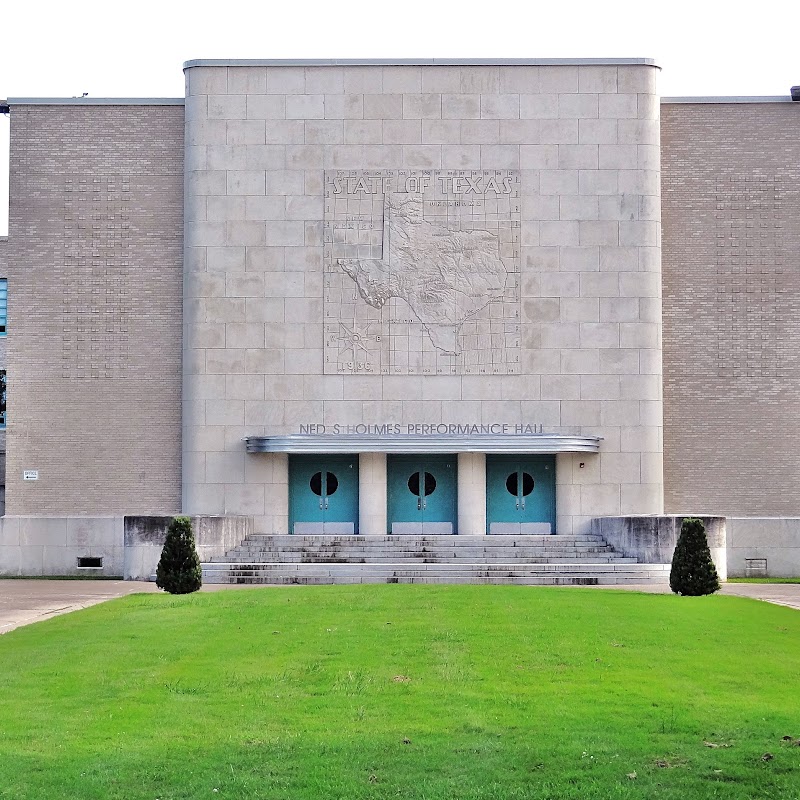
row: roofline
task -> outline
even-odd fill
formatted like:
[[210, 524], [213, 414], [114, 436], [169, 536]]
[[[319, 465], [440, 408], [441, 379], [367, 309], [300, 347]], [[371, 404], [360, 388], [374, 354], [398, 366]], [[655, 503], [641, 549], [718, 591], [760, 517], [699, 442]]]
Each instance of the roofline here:
[[183, 70], [195, 67], [239, 67], [262, 66], [270, 67], [309, 66], [640, 66], [651, 66], [661, 69], [652, 58], [558, 58], [532, 59], [496, 58], [429, 58], [393, 59], [195, 59], [184, 62]]
[[10, 98], [6, 101], [9, 105], [89, 105], [116, 106], [141, 105], [185, 105], [185, 98], [111, 98], [89, 97], [54, 98], [42, 97]]
[[788, 95], [784, 96], [701, 96], [693, 97], [689, 96], [673, 97], [661, 97], [661, 104], [735, 104], [778, 103], [789, 103], [793, 102], [791, 96]]

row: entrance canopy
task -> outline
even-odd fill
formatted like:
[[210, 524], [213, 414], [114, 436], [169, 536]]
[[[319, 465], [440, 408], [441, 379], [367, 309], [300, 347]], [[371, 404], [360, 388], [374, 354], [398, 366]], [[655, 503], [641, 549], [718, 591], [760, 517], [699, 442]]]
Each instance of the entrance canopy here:
[[420, 435], [416, 434], [372, 435], [348, 434], [294, 434], [283, 436], [250, 436], [245, 438], [247, 453], [273, 452], [278, 453], [362, 453], [373, 452], [403, 454], [478, 452], [482, 453], [519, 454], [598, 453], [602, 437], [553, 434], [496, 434], [455, 435], [447, 434]]

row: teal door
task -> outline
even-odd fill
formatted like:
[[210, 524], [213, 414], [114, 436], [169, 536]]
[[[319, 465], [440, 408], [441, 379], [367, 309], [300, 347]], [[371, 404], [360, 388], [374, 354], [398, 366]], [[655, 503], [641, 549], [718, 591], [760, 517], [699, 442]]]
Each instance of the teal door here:
[[551, 455], [523, 456], [487, 455], [487, 524], [489, 534], [537, 534], [555, 532], [555, 457]]
[[389, 532], [396, 534], [454, 534], [456, 529], [456, 455], [389, 455], [387, 462], [388, 500], [388, 516]]
[[332, 534], [349, 535], [358, 533], [358, 455], [289, 455], [289, 532], [296, 534]]

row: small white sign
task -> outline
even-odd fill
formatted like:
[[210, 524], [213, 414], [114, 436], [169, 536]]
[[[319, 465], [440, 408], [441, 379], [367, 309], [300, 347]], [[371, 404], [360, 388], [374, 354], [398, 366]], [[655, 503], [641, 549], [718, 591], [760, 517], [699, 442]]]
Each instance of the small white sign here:
[[23, 480], [28, 481], [35, 481], [39, 479], [39, 474], [38, 470], [23, 470]]

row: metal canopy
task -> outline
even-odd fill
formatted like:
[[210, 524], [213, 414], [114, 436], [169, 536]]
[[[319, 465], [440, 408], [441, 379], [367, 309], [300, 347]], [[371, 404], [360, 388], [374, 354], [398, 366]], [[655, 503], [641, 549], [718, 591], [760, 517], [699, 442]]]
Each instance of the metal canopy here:
[[250, 436], [245, 438], [247, 453], [354, 453], [371, 452], [407, 454], [424, 453], [448, 453], [469, 452], [514, 454], [599, 453], [601, 437], [553, 434], [507, 435], [426, 435], [400, 434], [388, 436], [368, 435], [328, 435], [294, 434], [283, 436]]

